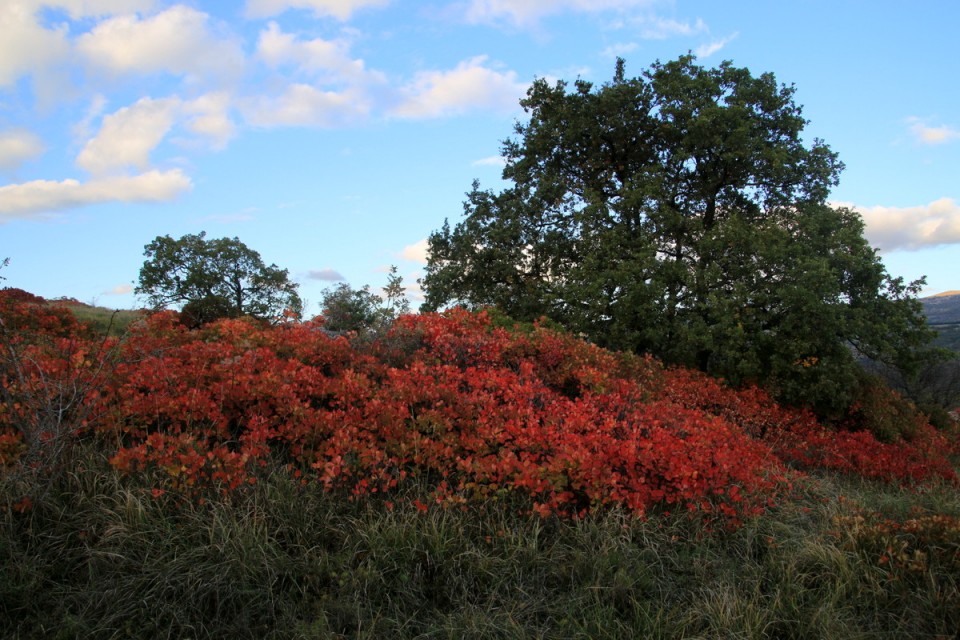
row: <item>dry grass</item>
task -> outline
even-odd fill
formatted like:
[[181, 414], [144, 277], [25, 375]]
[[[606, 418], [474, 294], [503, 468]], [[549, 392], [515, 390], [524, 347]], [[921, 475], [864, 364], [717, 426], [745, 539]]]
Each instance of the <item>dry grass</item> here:
[[198, 504], [180, 502], [173, 494], [153, 499], [147, 486], [119, 480], [92, 447], [77, 456], [76, 471], [62, 476], [32, 509], [22, 513], [13, 508], [25, 489], [10, 473], [0, 479], [0, 625], [5, 638], [168, 638], [193, 637], [270, 638], [856, 638], [950, 637], [960, 625], [958, 578], [946, 562], [929, 562], [917, 576], [880, 563], [836, 524], [865, 513], [901, 521], [925, 512], [960, 518], [960, 497], [947, 486], [912, 492], [832, 477], [802, 480], [797, 498], [734, 531], [705, 532], [696, 516], [653, 517], [643, 522], [614, 511], [577, 522], [523, 516], [507, 505], [421, 512], [411, 504], [427, 492], [415, 486], [391, 497], [393, 510], [382, 500], [357, 501], [294, 483], [281, 472], [267, 473], [247, 492]]

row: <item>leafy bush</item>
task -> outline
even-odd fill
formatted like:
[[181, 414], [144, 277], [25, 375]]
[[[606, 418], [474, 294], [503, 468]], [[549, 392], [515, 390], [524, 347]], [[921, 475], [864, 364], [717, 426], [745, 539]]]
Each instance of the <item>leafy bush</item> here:
[[92, 435], [109, 447], [115, 468], [129, 475], [148, 474], [158, 495], [168, 491], [189, 499], [230, 492], [256, 481], [258, 469], [278, 462], [297, 478], [360, 497], [395, 492], [411, 481], [428, 483], [435, 504], [453, 507], [511, 497], [535, 513], [581, 516], [599, 509], [624, 508], [637, 515], [678, 508], [699, 511], [732, 523], [763, 510], [789, 486], [786, 467], [821, 468], [908, 483], [957, 478], [945, 454], [955, 445], [922, 421], [883, 443], [868, 430], [840, 431], [817, 422], [810, 413], [781, 407], [760, 389], [730, 390], [710, 377], [684, 369], [665, 369], [654, 359], [613, 353], [543, 325], [521, 330], [495, 325], [488, 314], [454, 310], [445, 313], [402, 316], [372, 344], [358, 350], [348, 339], [323, 332], [323, 321], [274, 326], [244, 318], [219, 320], [189, 332], [174, 312], [161, 312], [134, 326], [122, 342], [95, 342], [68, 316], [53, 308], [45, 316], [8, 302], [3, 326], [20, 328], [8, 338], [0, 428], [5, 432], [4, 458], [17, 456], [18, 436], [30, 451]]

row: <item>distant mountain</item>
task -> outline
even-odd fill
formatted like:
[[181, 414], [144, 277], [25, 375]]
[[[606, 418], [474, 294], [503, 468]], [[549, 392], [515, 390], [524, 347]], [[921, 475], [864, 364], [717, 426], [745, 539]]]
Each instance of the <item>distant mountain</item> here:
[[932, 325], [949, 324], [955, 324], [960, 323], [960, 291], [953, 290], [920, 299], [929, 323]]
[[920, 299], [929, 324], [938, 332], [938, 336], [934, 339], [933, 344], [960, 353], [960, 291], [949, 291]]

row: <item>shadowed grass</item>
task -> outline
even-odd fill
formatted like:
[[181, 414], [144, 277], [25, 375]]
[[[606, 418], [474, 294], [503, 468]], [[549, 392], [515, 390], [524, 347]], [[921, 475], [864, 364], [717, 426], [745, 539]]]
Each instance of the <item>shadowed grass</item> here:
[[133, 323], [144, 318], [148, 313], [144, 310], [128, 310], [114, 309], [86, 304], [75, 301], [53, 300], [51, 304], [63, 306], [70, 310], [76, 319], [82, 323], [91, 327], [95, 334], [101, 336], [108, 335], [118, 337], [123, 335]]
[[960, 595], [947, 561], [929, 560], [918, 574], [884, 565], [837, 523], [867, 512], [902, 520], [923, 513], [960, 517], [960, 498], [947, 487], [915, 493], [826, 476], [803, 480], [796, 499], [736, 530], [707, 532], [696, 516], [677, 515], [640, 521], [615, 511], [576, 521], [530, 517], [503, 505], [480, 505], [467, 510], [417, 509], [413, 500], [428, 500], [426, 487], [411, 486], [385, 499], [355, 500], [296, 483], [280, 472], [264, 474], [258, 484], [228, 498], [211, 497], [203, 504], [184, 503], [170, 493], [154, 499], [148, 486], [117, 479], [104, 460], [86, 450], [74, 471], [56, 482], [30, 510], [20, 513], [13, 508], [24, 491], [9, 474], [0, 478], [0, 632], [7, 638], [169, 638], [192, 637], [273, 638], [853, 638], [950, 637], [960, 625]]

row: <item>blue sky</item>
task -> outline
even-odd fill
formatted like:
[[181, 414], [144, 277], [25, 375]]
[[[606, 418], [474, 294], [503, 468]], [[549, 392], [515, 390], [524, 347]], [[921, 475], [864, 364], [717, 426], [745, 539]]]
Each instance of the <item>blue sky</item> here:
[[952, 0], [907, 3], [887, 1], [527, 0], [247, 0], [243, 2], [136, 0], [5, 0], [0, 3], [0, 258], [9, 257], [5, 283], [48, 297], [66, 296], [119, 309], [139, 306], [132, 289], [144, 259], [143, 246], [159, 235], [179, 236], [204, 230], [212, 237], [237, 237], [298, 280], [310, 314], [317, 312], [323, 289], [341, 281], [382, 286], [389, 265], [397, 265], [415, 300], [428, 233], [462, 216], [462, 201], [475, 177], [486, 187], [500, 187], [499, 145], [523, 114], [517, 103], [533, 78], [610, 80], [617, 55], [626, 58], [628, 76], [640, 75], [656, 59], [666, 61], [692, 50], [706, 66], [727, 60], [796, 87], [796, 98], [810, 122], [804, 135], [824, 139], [847, 166], [831, 200], [859, 209], [890, 273], [911, 280], [926, 274], [928, 294], [960, 288], [960, 62], [955, 45], [960, 5]]

